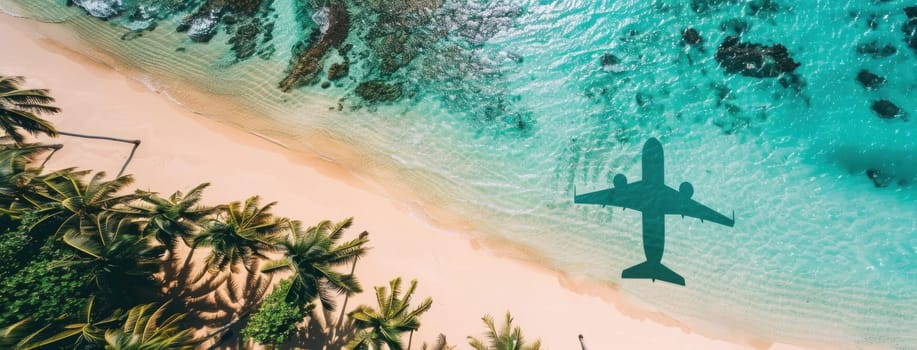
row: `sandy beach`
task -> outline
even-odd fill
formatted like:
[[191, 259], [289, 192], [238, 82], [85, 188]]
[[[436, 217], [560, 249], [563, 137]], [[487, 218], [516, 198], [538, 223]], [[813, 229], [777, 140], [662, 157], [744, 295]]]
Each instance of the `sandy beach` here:
[[[366, 291], [349, 301], [349, 308], [363, 303], [374, 304], [372, 286], [385, 285], [393, 277], [420, 280], [416, 298], [434, 297], [433, 308], [423, 316], [420, 331], [414, 335], [414, 349], [443, 333], [451, 343], [467, 349], [466, 335], [481, 336], [485, 327], [479, 318], [486, 313], [499, 317], [509, 309], [529, 340], [541, 338], [545, 349], [579, 349], [577, 334], [584, 334], [588, 349], [791, 349], [795, 347], [739, 334], [699, 334], [679, 325], [667, 316], [639, 309], [609, 286], [568, 278], [559, 273], [508, 257], [498, 248], [454, 227], [435, 226], [408, 198], [397, 198], [371, 178], [356, 176], [334, 163], [313, 155], [295, 154], [258, 136], [189, 111], [108, 66], [80, 56], [36, 34], [29, 21], [0, 14], [0, 36], [4, 45], [0, 74], [26, 76], [28, 87], [49, 89], [64, 113], [48, 118], [63, 131], [143, 140], [126, 172], [137, 177], [134, 187], [168, 194], [176, 190], [186, 190], [204, 181], [213, 184], [205, 193], [206, 201], [213, 204], [243, 199], [258, 194], [266, 201], [278, 201], [275, 213], [311, 224], [325, 219], [338, 220], [353, 216], [356, 222], [349, 234], [370, 231], [370, 254], [359, 262], [355, 271]], [[130, 145], [61, 137], [53, 141], [66, 146], [49, 162], [48, 169], [75, 166], [116, 174], [130, 150]]]

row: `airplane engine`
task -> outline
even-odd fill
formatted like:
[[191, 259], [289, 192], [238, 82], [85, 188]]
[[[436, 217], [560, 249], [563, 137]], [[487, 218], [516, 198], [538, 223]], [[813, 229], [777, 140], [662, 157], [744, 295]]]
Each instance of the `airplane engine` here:
[[679, 192], [684, 195], [688, 198], [692, 197], [692, 196], [694, 192], [693, 186], [689, 183], [687, 182], [683, 182], [679, 187]]
[[626, 185], [627, 181], [626, 177], [622, 174], [617, 174], [613, 179], [613, 183], [614, 187], [622, 187]]

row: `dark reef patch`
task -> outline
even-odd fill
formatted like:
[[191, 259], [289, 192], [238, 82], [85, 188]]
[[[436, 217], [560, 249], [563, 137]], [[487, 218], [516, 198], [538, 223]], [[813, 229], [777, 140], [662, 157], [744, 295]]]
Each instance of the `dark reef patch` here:
[[866, 55], [871, 56], [874, 58], [883, 58], [888, 57], [898, 52], [894, 45], [888, 44], [881, 44], [877, 41], [873, 40], [875, 41], [871, 41], [857, 45], [856, 52], [861, 55]]
[[350, 16], [346, 7], [342, 1], [333, 1], [327, 5], [328, 13], [328, 28], [320, 37], [317, 42], [294, 58], [294, 62], [288, 74], [278, 85], [281, 90], [289, 91], [303, 85], [313, 82], [322, 69], [322, 62], [327, 52], [333, 48], [339, 48], [346, 39], [350, 29]]
[[691, 9], [695, 12], [699, 14], [704, 14], [718, 9], [723, 6], [731, 4], [736, 4], [740, 2], [740, 0], [691, 0]]
[[908, 19], [902, 27], [902, 31], [904, 32], [904, 40], [913, 51], [917, 54], [917, 6], [905, 7], [904, 11], [908, 18]]
[[690, 45], [699, 45], [703, 43], [703, 39], [697, 30], [689, 27], [682, 32], [682, 41]]
[[355, 93], [363, 99], [368, 102], [374, 103], [379, 102], [389, 102], [397, 100], [402, 96], [402, 89], [401, 84], [389, 84], [381, 80], [374, 80], [361, 83], [355, 88]]
[[84, 10], [88, 14], [103, 20], [108, 20], [120, 15], [123, 10], [121, 0], [68, 0], [67, 5], [75, 5]]
[[[265, 0], [207, 0], [193, 13], [185, 17], [181, 22], [176, 29], [179, 32], [187, 32], [190, 38], [196, 42], [208, 42], [216, 35], [218, 27], [221, 22], [228, 25], [234, 25], [243, 19], [253, 19]], [[250, 27], [244, 35], [251, 35], [252, 31]], [[243, 37], [235, 40], [238, 42], [248, 40]], [[257, 23], [256, 27], [261, 27]], [[240, 44], [244, 46], [247, 44]]]
[[737, 73], [746, 76], [760, 78], [767, 78], [776, 77], [785, 73], [792, 73], [801, 64], [794, 61], [786, 48], [780, 44], [769, 46], [753, 43], [741, 43], [737, 37], [729, 36], [722, 43], [715, 54], [715, 58], [725, 72], [733, 74]]
[[875, 112], [880, 118], [885, 119], [893, 119], [899, 117], [906, 120], [906, 116], [903, 110], [892, 102], [886, 99], [880, 99], [873, 102], [871, 106], [871, 110]]
[[885, 84], [886, 79], [865, 69], [863, 69], [858, 72], [856, 79], [865, 89], [870, 90], [875, 90]]
[[367, 15], [374, 20], [363, 38], [371, 49], [375, 59], [374, 63], [383, 77], [391, 75], [414, 60], [423, 49], [430, 46], [437, 40], [443, 37], [445, 33], [434, 30], [429, 26], [434, 23], [436, 11], [443, 5], [443, 0], [371, 0], [366, 2]]
[[332, 81], [340, 79], [347, 76], [349, 72], [349, 61], [345, 61], [340, 63], [335, 63], [330, 66], [328, 70], [328, 79]]
[[866, 175], [873, 183], [876, 188], [881, 188], [888, 187], [890, 183], [894, 180], [892, 177], [885, 174], [877, 169], [870, 168], [866, 170]]
[[748, 12], [753, 15], [759, 17], [771, 17], [775, 15], [781, 11], [781, 7], [776, 1], [772, 0], [750, 0], [747, 5]]

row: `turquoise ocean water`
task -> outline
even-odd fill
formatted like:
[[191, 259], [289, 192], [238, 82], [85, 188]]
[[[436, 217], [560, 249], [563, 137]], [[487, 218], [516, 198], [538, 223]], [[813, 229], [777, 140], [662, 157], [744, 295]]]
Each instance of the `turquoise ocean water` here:
[[[540, 262], [570, 274], [615, 284], [627, 295], [694, 327], [738, 331], [777, 341], [917, 349], [917, 120], [917, 76], [917, 53], [905, 43], [906, 1], [841, 0], [765, 1], [716, 0], [674, 1], [392, 1], [410, 10], [386, 17], [380, 15], [380, 0], [349, 3], [351, 53], [329, 52], [324, 68], [349, 58], [349, 75], [322, 89], [323, 78], [287, 94], [277, 89], [300, 42], [310, 43], [309, 34], [327, 24], [323, 1], [264, 0], [259, 14], [261, 30], [253, 57], [242, 59], [230, 48], [231, 31], [225, 23], [207, 45], [174, 30], [185, 17], [199, 7], [200, 1], [107, 0], [75, 1], [96, 15], [119, 14], [105, 22], [55, 0], [1, 0], [3, 11], [44, 21], [59, 22], [102, 51], [139, 69], [140, 79], [181, 101], [182, 91], [169, 91], [169, 79], [188, 79], [207, 91], [249, 106], [260, 114], [235, 122], [296, 149], [313, 148], [296, 130], [323, 133], [351, 144], [377, 164], [394, 170], [399, 180], [430, 194], [439, 206], [473, 221], [481, 232], [525, 246], [549, 260]], [[669, 216], [665, 264], [687, 278], [687, 287], [620, 279], [620, 270], [643, 261], [639, 213], [572, 204], [574, 186], [581, 192], [608, 188], [617, 172], [639, 180], [641, 144], [649, 137], [659, 137], [666, 150], [666, 184], [693, 183], [696, 199], [723, 213], [735, 211], [736, 225], [732, 228]], [[784, 45], [799, 66], [795, 83], [785, 87], [778, 78], [753, 78], [725, 72], [713, 58], [721, 41], [740, 32], [742, 42]], [[354, 92], [358, 83], [380, 79], [401, 88], [401, 99], [387, 103], [367, 103]], [[905, 116], [883, 120], [870, 108], [873, 101], [885, 99], [897, 105]], [[855, 78], [863, 68], [887, 79], [882, 87], [867, 91]], [[700, 46], [684, 44], [681, 33], [690, 26], [704, 39]], [[156, 22], [156, 28], [134, 38], [122, 36]], [[384, 62], [387, 56], [399, 59], [395, 72]], [[343, 111], [324, 111], [340, 102]]]

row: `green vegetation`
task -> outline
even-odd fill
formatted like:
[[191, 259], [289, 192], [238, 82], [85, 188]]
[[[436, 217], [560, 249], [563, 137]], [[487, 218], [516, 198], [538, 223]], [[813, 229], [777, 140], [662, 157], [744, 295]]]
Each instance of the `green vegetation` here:
[[540, 339], [527, 346], [523, 337], [522, 331], [520, 327], [512, 328], [512, 317], [508, 311], [505, 317], [504, 324], [498, 332], [495, 326], [493, 317], [489, 315], [485, 315], [482, 319], [488, 330], [487, 335], [488, 343], [473, 337], [469, 337], [470, 345], [477, 350], [502, 350], [506, 349], [523, 350], [538, 350], [541, 348]]
[[285, 279], [278, 284], [273, 291], [264, 301], [258, 311], [253, 314], [247, 326], [242, 332], [243, 336], [250, 338], [263, 345], [280, 345], [293, 334], [297, 327], [297, 323], [303, 320], [312, 308], [286, 301], [292, 283], [291, 279]]
[[51, 123], [38, 116], [42, 114], [53, 114], [59, 112], [59, 108], [49, 105], [55, 101], [48, 94], [48, 90], [36, 89], [20, 89], [19, 85], [24, 82], [24, 78], [15, 76], [0, 76], [0, 130], [4, 131], [6, 135], [14, 140], [16, 144], [23, 145], [25, 138], [21, 131], [34, 135], [43, 134], [54, 136], [58, 133]]
[[360, 329], [352, 340], [347, 344], [347, 348], [355, 350], [372, 349], [379, 349], [382, 343], [392, 350], [402, 350], [403, 346], [399, 336], [407, 331], [412, 333], [420, 327], [419, 316], [430, 309], [432, 305], [432, 298], [426, 298], [419, 306], [408, 312], [410, 300], [417, 286], [417, 281], [413, 280], [402, 298], [398, 298], [401, 291], [401, 278], [396, 278], [390, 282], [390, 295], [385, 287], [375, 287], [378, 306], [378, 310], [366, 305], [362, 305], [348, 315], [355, 321], [356, 328]]
[[358, 282], [352, 274], [345, 274], [334, 271], [334, 267], [351, 264], [366, 252], [363, 245], [368, 241], [364, 238], [358, 238], [339, 245], [337, 243], [346, 228], [351, 226], [353, 220], [349, 218], [334, 225], [329, 221], [324, 221], [303, 231], [298, 220], [286, 223], [290, 234], [279, 244], [285, 252], [285, 258], [267, 263], [261, 272], [270, 273], [281, 271], [293, 271], [293, 284], [286, 300], [296, 303], [307, 304], [318, 298], [323, 308], [328, 311], [333, 311], [335, 306], [332, 297], [335, 291], [347, 294], [357, 293], [362, 291]]
[[[351, 217], [340, 222], [323, 221], [304, 230], [301, 222], [272, 215], [273, 202], [262, 206], [259, 196], [211, 207], [201, 204], [206, 182], [185, 193], [178, 191], [165, 198], [154, 192], [128, 189], [133, 182], [131, 175], [108, 179], [104, 173], [69, 168], [46, 172], [44, 155], [62, 146], [26, 143], [24, 134], [63, 135], [38, 115], [60, 112], [46, 90], [20, 90], [24, 78], [0, 76], [0, 150], [0, 301], [0, 349], [193, 349], [243, 337], [271, 347], [301, 341], [304, 335], [355, 349], [402, 349], [402, 335], [409, 332], [408, 349], [414, 332], [420, 327], [420, 316], [432, 307], [432, 299], [428, 298], [412, 309], [409, 304], [418, 282], [412, 281], [402, 295], [400, 278], [393, 279], [388, 287], [375, 287], [378, 309], [363, 305], [348, 314], [353, 327], [343, 327], [343, 314], [336, 324], [328, 320], [339, 296], [348, 297], [363, 290], [353, 273], [356, 261], [366, 254], [367, 232], [349, 240], [343, 239], [353, 222]], [[513, 344], [522, 344], [519, 329], [499, 337]], [[321, 335], [312, 330], [299, 332], [301, 325], [324, 324]], [[289, 273], [266, 295], [276, 274]], [[450, 349], [442, 335], [433, 349]], [[198, 329], [208, 332], [205, 337], [195, 338]]]

